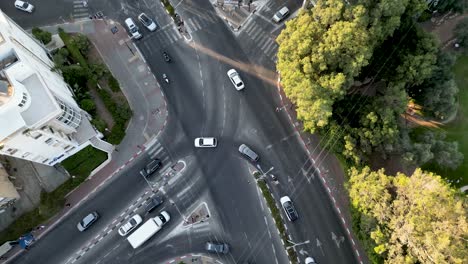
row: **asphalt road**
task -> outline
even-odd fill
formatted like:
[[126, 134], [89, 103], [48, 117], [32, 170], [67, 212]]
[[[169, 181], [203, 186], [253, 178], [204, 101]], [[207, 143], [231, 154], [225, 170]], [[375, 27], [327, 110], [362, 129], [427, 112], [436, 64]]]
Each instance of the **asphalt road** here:
[[[231, 254], [221, 258], [227, 262], [237, 263], [248, 259], [257, 263], [286, 263], [286, 256], [270, 218], [263, 208], [249, 171], [255, 168], [239, 156], [237, 149], [242, 142], [249, 145], [261, 155], [260, 166], [265, 170], [272, 168], [271, 172], [280, 179], [280, 185], [273, 187], [275, 198], [287, 194], [292, 198], [299, 212], [300, 218], [296, 223], [287, 223], [294, 242], [311, 241], [300, 248], [316, 258], [321, 263], [354, 263], [354, 256], [341, 224], [322, 185], [312, 176], [313, 172], [295, 132], [284, 114], [274, 111], [278, 105], [276, 89], [276, 78], [271, 50], [265, 53], [266, 48], [274, 45], [259, 43], [257, 37], [253, 38], [254, 32], [266, 33], [272, 39], [282, 28], [267, 21], [282, 4], [273, 2], [269, 7], [252, 18], [249, 32], [240, 33], [237, 38], [217, 16], [208, 1], [185, 1], [178, 4], [178, 11], [184, 19], [194, 21], [193, 40], [190, 46], [176, 33], [169, 20], [157, 1], [105, 2], [90, 1], [90, 6], [96, 10], [111, 6], [105, 12], [121, 22], [128, 16], [135, 17], [143, 11], [155, 18], [162, 29], [151, 33], [142, 29], [144, 36], [137, 44], [158, 79], [165, 72], [171, 80], [170, 85], [161, 81], [169, 106], [169, 124], [160, 141], [169, 162], [184, 158], [189, 164], [181, 179], [166, 189], [167, 198], [174, 201], [174, 208], [168, 209], [173, 217], [170, 224], [159, 234], [141, 249], [133, 251], [123, 239], [114, 232], [104, 238], [77, 261], [84, 263], [100, 262], [109, 263], [145, 263], [149, 260], [162, 261], [181, 254], [203, 251], [203, 243], [208, 240], [227, 241], [232, 247]], [[137, 172], [150, 157], [144, 157], [71, 215], [14, 263], [61, 263], [80, 253], [80, 249], [107, 227], [148, 188]], [[175, 227], [194, 205], [203, 201], [207, 202], [214, 215], [208, 226], [182, 231]], [[76, 230], [76, 224], [88, 211], [98, 210], [102, 217], [88, 232], [80, 233]], [[193, 139], [200, 136], [216, 136], [219, 141], [219, 148], [194, 150]], [[241, 92], [236, 91], [225, 74], [229, 68], [236, 68], [246, 84], [246, 89]], [[162, 62], [161, 50], [169, 51], [174, 61], [169, 64]], [[28, 26], [28, 17], [19, 23]], [[39, 11], [30, 17], [38, 15]]]

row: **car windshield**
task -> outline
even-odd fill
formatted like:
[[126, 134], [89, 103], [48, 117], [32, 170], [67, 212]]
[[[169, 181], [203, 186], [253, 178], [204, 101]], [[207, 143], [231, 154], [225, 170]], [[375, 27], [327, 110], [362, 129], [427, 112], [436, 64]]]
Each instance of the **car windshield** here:
[[23, 8], [27, 9], [29, 5], [28, 3], [24, 2], [22, 5]]
[[132, 226], [136, 225], [137, 223], [135, 219], [131, 219], [129, 222]]
[[134, 28], [131, 28], [130, 32], [131, 30], [131, 33], [136, 33], [138, 31], [136, 27], [132, 27]]
[[204, 143], [203, 139], [201, 137], [199, 140], [199, 145], [203, 145]]

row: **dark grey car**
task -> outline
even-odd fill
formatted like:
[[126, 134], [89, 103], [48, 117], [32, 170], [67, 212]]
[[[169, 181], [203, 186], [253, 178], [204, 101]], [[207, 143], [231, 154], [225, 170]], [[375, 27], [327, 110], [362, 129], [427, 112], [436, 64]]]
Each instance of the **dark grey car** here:
[[229, 253], [229, 248], [228, 244], [224, 243], [208, 242], [207, 242], [205, 246], [205, 248], [208, 252], [215, 253], [220, 253], [225, 254]]
[[157, 159], [154, 159], [149, 163], [146, 165], [144, 169], [140, 171], [140, 174], [145, 177], [147, 177], [149, 176], [157, 170], [162, 167], [162, 161], [156, 158]]
[[159, 196], [154, 196], [156, 197], [152, 197], [148, 202], [146, 206], [146, 210], [149, 214], [150, 213], [156, 209], [158, 207], [164, 202], [164, 200], [163, 198]]

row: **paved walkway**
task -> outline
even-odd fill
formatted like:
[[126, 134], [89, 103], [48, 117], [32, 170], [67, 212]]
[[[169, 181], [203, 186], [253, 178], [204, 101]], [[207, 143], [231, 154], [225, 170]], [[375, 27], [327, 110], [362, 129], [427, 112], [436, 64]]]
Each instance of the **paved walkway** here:
[[[55, 33], [60, 26], [67, 32], [80, 32], [88, 36], [113, 74], [118, 79], [133, 111], [134, 115], [127, 129], [127, 135], [118, 147], [118, 152], [114, 151], [111, 161], [97, 173], [88, 179], [76, 189], [67, 195], [65, 208], [60, 213], [44, 224], [45, 228], [40, 230], [34, 230], [35, 238], [39, 239], [50, 230], [72, 211], [76, 208], [120, 171], [152, 145], [156, 143], [157, 136], [162, 132], [167, 121], [167, 111], [165, 99], [155, 77], [147, 65], [137, 48], [129, 38], [124, 28], [119, 24], [109, 21], [94, 20], [51, 26], [43, 29]], [[16, 247], [4, 256], [9, 258], [23, 251]], [[147, 107], [150, 101], [153, 108], [158, 109], [157, 113], [151, 108]], [[118, 29], [114, 35], [110, 29]]]

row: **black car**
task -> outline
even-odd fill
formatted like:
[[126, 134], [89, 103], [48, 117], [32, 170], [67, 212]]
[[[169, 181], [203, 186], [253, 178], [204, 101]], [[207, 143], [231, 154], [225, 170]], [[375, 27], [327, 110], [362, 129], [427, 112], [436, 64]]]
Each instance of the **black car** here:
[[163, 198], [159, 196], [154, 196], [156, 197], [152, 197], [148, 202], [146, 206], [146, 210], [149, 214], [150, 213], [156, 209], [158, 207], [164, 202], [164, 200]]
[[146, 165], [144, 169], [140, 171], [140, 174], [145, 177], [147, 177], [149, 176], [157, 170], [162, 167], [162, 161], [156, 158], [157, 159], [154, 159], [149, 163]]
[[171, 62], [171, 58], [168, 53], [164, 51], [163, 54], [162, 52], [165, 61], [167, 62]]

